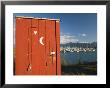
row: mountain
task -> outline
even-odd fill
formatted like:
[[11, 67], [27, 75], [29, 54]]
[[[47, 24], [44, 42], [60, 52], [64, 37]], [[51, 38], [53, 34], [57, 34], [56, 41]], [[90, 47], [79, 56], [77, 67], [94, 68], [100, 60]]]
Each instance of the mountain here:
[[97, 48], [97, 42], [87, 43], [75, 43], [69, 42], [71, 43], [61, 44], [59, 45], [62, 47], [77, 47], [88, 48], [86, 47], [91, 48]]

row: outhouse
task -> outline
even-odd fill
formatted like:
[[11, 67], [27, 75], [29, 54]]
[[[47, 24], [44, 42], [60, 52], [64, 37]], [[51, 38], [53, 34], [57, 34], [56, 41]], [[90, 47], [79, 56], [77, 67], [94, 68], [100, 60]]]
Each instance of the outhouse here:
[[58, 19], [39, 18], [29, 17], [23, 17], [17, 16], [16, 18], [15, 41], [15, 75], [61, 75], [61, 71], [60, 54], [60, 20]]

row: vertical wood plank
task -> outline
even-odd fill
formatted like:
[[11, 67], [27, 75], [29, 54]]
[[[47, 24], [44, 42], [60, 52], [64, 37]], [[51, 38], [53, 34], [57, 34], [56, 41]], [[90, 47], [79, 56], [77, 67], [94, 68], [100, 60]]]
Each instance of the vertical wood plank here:
[[26, 19], [28, 20], [21, 18], [16, 18], [16, 35], [15, 42], [16, 40], [15, 45], [15, 49], [16, 47], [15, 51], [16, 49], [15, 54], [15, 74], [18, 75], [25, 75], [27, 72], [26, 68], [27, 70], [28, 60], [28, 54], [27, 56], [28, 52], [28, 39], [27, 41], [28, 35], [28, 29], [30, 28], [31, 24], [31, 23], [30, 19]]
[[56, 40], [57, 44], [56, 42], [57, 50], [57, 75], [61, 75], [61, 68], [60, 55], [60, 25], [59, 21], [56, 21]]

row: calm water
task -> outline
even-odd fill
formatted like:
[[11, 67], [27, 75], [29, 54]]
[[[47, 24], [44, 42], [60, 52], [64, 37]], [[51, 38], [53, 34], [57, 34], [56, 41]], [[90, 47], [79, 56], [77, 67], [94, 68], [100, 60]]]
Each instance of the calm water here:
[[62, 52], [60, 53], [61, 59], [63, 59], [69, 64], [76, 64], [80, 61], [79, 60], [82, 62], [92, 62], [97, 61], [97, 51], [93, 51], [95, 52], [68, 52], [64, 53]]

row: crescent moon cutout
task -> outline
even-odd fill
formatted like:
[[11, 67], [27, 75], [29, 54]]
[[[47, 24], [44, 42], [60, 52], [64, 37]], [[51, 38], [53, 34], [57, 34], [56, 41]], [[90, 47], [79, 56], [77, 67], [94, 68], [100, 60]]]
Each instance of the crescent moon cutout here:
[[44, 45], [43, 40], [44, 37], [41, 37], [39, 40], [40, 44]]

